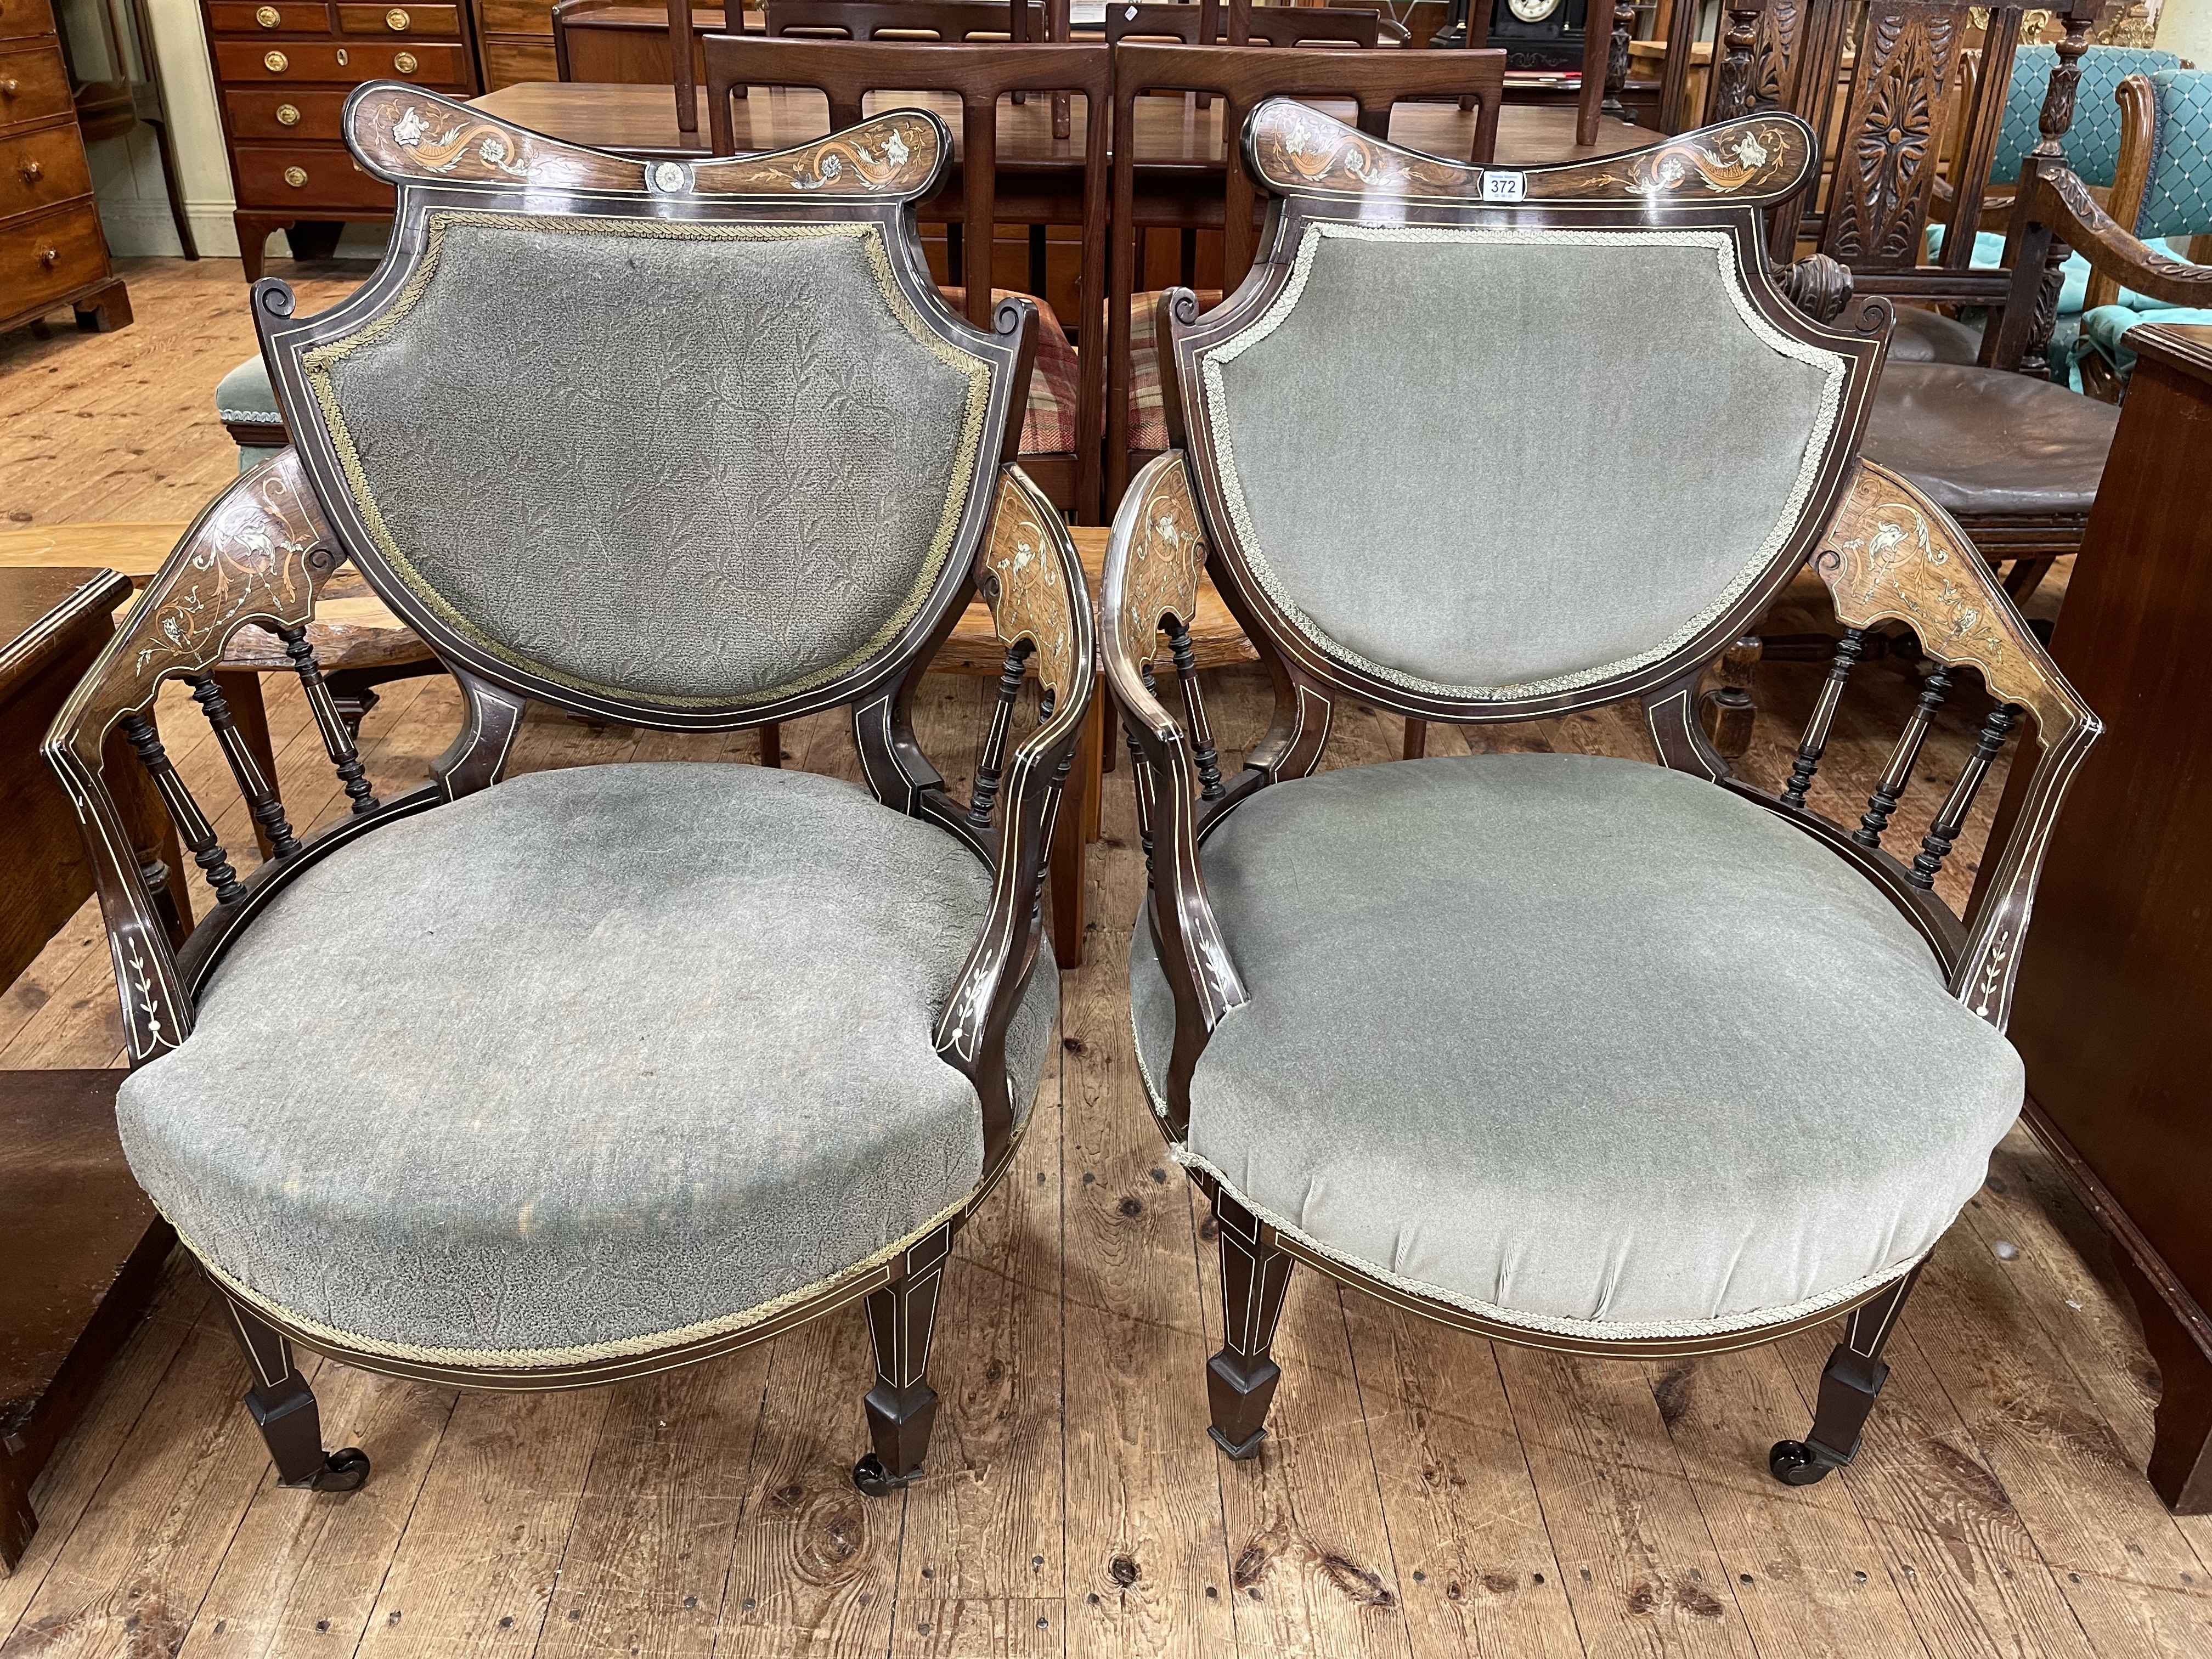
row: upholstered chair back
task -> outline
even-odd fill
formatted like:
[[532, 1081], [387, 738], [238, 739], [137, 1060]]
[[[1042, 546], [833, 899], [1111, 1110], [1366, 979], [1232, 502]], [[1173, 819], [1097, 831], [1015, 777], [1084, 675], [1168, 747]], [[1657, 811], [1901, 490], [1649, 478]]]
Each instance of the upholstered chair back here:
[[[1740, 603], [1801, 538], [1850, 433], [1846, 410], [1865, 378], [1869, 343], [1809, 327], [1776, 292], [1755, 250], [1756, 214], [1698, 210], [1723, 191], [1686, 195], [1679, 215], [1656, 210], [1667, 179], [1731, 180], [1749, 193], [1789, 143], [1804, 156], [1810, 131], [1786, 115], [1686, 137], [1673, 162], [1646, 161], [1649, 190], [1595, 163], [1547, 212], [1342, 212], [1309, 181], [1382, 178], [1406, 156], [1294, 105], [1260, 109], [1247, 145], [1282, 208], [1269, 253], [1241, 291], [1179, 337], [1178, 363], [1192, 443], [1213, 487], [1216, 526], [1288, 628], [1340, 667], [1419, 696], [1481, 702], [1571, 694], [1674, 657]], [[1471, 194], [1479, 170], [1430, 164], [1440, 198], [1461, 173]], [[1498, 190], [1552, 188], [1535, 171]]]
[[[2126, 76], [2179, 68], [2181, 61], [2176, 53], [2147, 48], [2092, 45], [2081, 57], [2073, 123], [2062, 142], [2069, 167], [2088, 184], [2103, 188], [2113, 185], [2119, 160], [2122, 122], [2114, 92]], [[1991, 177], [2001, 186], [2016, 181], [2022, 161], [2039, 140], [2039, 115], [2057, 59], [2055, 46], [2021, 46], [2015, 51]]]
[[2212, 232], [2212, 70], [2166, 69], [2150, 75], [2154, 110], [2152, 154], [2142, 203], [2136, 217], [2134, 234], [2145, 240]]
[[353, 302], [271, 340], [289, 409], [309, 413], [306, 459], [335, 471], [333, 495], [353, 507], [375, 582], [388, 581], [471, 659], [539, 686], [672, 709], [757, 709], [849, 682], [889, 652], [950, 587], [949, 556], [981, 510], [1011, 384], [1014, 343], [959, 323], [921, 272], [898, 216], [939, 172], [949, 143], [934, 118], [911, 112], [880, 118], [782, 161], [628, 164], [635, 179], [598, 179], [622, 164], [489, 124], [457, 106], [383, 88], [350, 110], [356, 153], [402, 184], [401, 227], [385, 270]]

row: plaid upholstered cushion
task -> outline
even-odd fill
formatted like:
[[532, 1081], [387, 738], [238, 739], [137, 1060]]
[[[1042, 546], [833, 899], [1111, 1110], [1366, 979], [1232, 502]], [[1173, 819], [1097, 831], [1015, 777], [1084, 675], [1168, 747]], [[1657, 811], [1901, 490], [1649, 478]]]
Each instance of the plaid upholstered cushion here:
[[[994, 289], [994, 301], [1009, 297], [1032, 298], [1039, 312], [1039, 339], [1023, 428], [1020, 452], [1023, 455], [1073, 454], [1077, 449], [1079, 407], [1079, 361], [1077, 350], [1050, 306], [1042, 298]], [[965, 288], [944, 284], [939, 290], [948, 305], [964, 314]]]
[[[1168, 440], [1161, 386], [1161, 370], [1155, 335], [1156, 311], [1158, 291], [1139, 293], [1132, 301], [1131, 352], [1128, 407], [1128, 447], [1132, 452], [1150, 453], [1166, 449]], [[1222, 292], [1210, 289], [1198, 294], [1201, 309], [1209, 309], [1221, 303]]]

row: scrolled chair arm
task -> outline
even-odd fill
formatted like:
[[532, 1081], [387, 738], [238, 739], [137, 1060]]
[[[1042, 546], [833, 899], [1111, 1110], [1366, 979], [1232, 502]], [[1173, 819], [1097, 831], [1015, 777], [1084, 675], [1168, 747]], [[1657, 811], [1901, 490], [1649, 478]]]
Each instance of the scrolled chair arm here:
[[[1111, 528], [1100, 599], [1101, 635], [1108, 682], [1121, 707], [1126, 732], [1154, 781], [1150, 815], [1152, 922], [1177, 1010], [1175, 1048], [1165, 1089], [1171, 1127], [1179, 1137], [1187, 1127], [1189, 1079], [1199, 1055], [1225, 1014], [1249, 1000], [1205, 890], [1198, 848], [1199, 807], [1194, 758], [1188, 739], [1146, 682], [1145, 665], [1155, 655], [1162, 619], [1172, 617], [1187, 629], [1196, 611], [1199, 576], [1207, 556], [1206, 534], [1182, 454], [1172, 449], [1148, 464], [1129, 486]], [[1140, 807], [1148, 793], [1139, 781]]]
[[[289, 447], [234, 482], [194, 520], [53, 721], [42, 748], [78, 810], [111, 945], [131, 1060], [138, 1065], [179, 1045], [192, 1027], [193, 1007], [178, 959], [159, 921], [101, 769], [102, 746], [118, 722], [149, 772], [181, 836], [225, 902], [243, 892], [206, 817], [167, 761], [149, 714], [163, 680], [183, 677], [204, 686], [238, 629], [253, 623], [294, 638], [312, 619], [315, 595], [340, 561], [336, 542]], [[241, 763], [235, 742], [224, 743], [234, 767]]]
[[2072, 777], [2104, 726], [2024, 623], [1989, 566], [1956, 522], [1905, 478], [1863, 459], [1814, 565], [1829, 589], [1838, 619], [1854, 631], [1894, 621], [1911, 629], [1925, 654], [1945, 667], [1974, 667], [1999, 705], [1991, 729], [1937, 819], [1954, 830], [2012, 720], [2022, 711], [2033, 719], [2040, 752], [2006, 839], [1984, 854], [1991, 873], [1966, 919], [1966, 941], [1948, 978], [1953, 994], [2001, 1031], [2008, 1019], [2020, 954], [2050, 836]]
[[1058, 512], [1016, 465], [1001, 467], [991, 526], [977, 557], [975, 579], [1003, 645], [1026, 647], [1050, 707], [1036, 731], [1013, 751], [1000, 789], [1000, 819], [991, 906], [940, 1017], [934, 1039], [939, 1054], [970, 1076], [984, 1104], [987, 1166], [1012, 1133], [1012, 1103], [1008, 1093], [1003, 1042], [1037, 958], [1041, 923], [1039, 893], [1073, 753], [1096, 689], [1096, 647], [1090, 596], [1079, 556]]
[[2053, 167], [2034, 173], [2024, 184], [2026, 229], [2006, 254], [2015, 272], [2015, 284], [2037, 282], [2042, 270], [2041, 252], [2052, 236], [2081, 256], [2095, 271], [2135, 290], [2179, 307], [2212, 307], [2212, 268], [2178, 259], [2141, 240], [2112, 217], [2078, 175], [2063, 167]]

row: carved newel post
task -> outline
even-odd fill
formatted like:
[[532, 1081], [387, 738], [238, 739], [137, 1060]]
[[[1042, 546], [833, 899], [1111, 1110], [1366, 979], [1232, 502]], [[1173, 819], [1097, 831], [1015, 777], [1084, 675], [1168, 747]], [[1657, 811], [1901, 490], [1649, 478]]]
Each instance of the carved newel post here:
[[[2088, 48], [2087, 35], [2098, 15], [2100, 0], [2064, 0], [2065, 9], [2057, 15], [2066, 33], [2056, 47], [2057, 58], [2039, 118], [2039, 141], [2023, 162], [2020, 199], [2027, 199], [2033, 179], [2045, 172], [2066, 167], [2063, 141], [2074, 119], [2081, 72], [2080, 60]], [[2071, 250], [2053, 236], [2045, 256], [2045, 268], [2021, 368], [2032, 377], [2050, 378], [2048, 348], [2056, 324], [2057, 305], [2063, 282], [2062, 269]]]
[[1612, 13], [1612, 28], [1606, 69], [1605, 92], [1601, 110], [1604, 114], [1623, 119], [1629, 118], [1621, 95], [1627, 76], [1630, 46], [1636, 19], [1636, 8], [1631, 0], [1615, 0]]
[[1727, 21], [1722, 37], [1720, 58], [1714, 69], [1715, 82], [1711, 119], [1717, 123], [1751, 112], [1754, 50], [1759, 17], [1766, 8], [1767, 0], [1725, 0]]

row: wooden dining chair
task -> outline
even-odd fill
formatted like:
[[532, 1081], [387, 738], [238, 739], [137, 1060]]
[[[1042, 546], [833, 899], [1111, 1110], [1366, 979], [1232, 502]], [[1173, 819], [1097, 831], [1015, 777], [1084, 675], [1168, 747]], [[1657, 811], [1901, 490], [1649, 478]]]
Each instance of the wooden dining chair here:
[[[933, 114], [902, 110], [808, 144], [736, 160], [638, 158], [561, 143], [416, 86], [384, 82], [348, 98], [344, 137], [365, 173], [396, 188], [396, 230], [383, 264], [357, 291], [308, 316], [281, 280], [254, 285], [253, 317], [293, 423], [290, 447], [234, 481], [196, 520], [57, 719], [43, 750], [78, 808], [116, 967], [131, 1070], [116, 1106], [131, 1170], [206, 1273], [252, 1372], [245, 1401], [284, 1486], [346, 1492], [370, 1474], [362, 1450], [329, 1450], [299, 1347], [437, 1386], [529, 1391], [605, 1384], [707, 1359], [860, 1303], [877, 1354], [856, 1486], [880, 1495], [920, 1472], [939, 1400], [926, 1370], [952, 1237], [1004, 1174], [1024, 1131], [1059, 1002], [1036, 910], [1046, 846], [1095, 675], [1091, 605], [1066, 527], [1012, 462], [1034, 315], [1012, 300], [979, 331], [948, 309], [928, 281], [911, 213], [951, 166], [951, 134]], [[201, 708], [275, 856], [241, 874], [148, 719], [167, 680], [199, 685], [233, 637], [255, 625], [280, 634], [352, 810], [320, 827], [288, 823], [235, 744], [217, 699]], [[465, 706], [431, 778], [380, 799], [331, 703], [306, 633], [331, 575], [349, 562], [454, 673]], [[996, 726], [984, 754], [997, 784], [981, 828], [918, 747], [909, 711], [936, 644], [975, 594], [1038, 665], [1049, 712], [1016, 744]], [[504, 775], [533, 707], [665, 732], [726, 732], [822, 711], [846, 713], [864, 784], [725, 762], [610, 763]], [[215, 893], [213, 908], [172, 950], [100, 771], [112, 732], [134, 748]]]
[[[966, 41], [1066, 42], [1073, 38], [1066, 0], [823, 0], [823, 3], [776, 8], [764, 31], [769, 36], [802, 35], [845, 39]], [[1054, 130], [1056, 138], [1070, 137], [1070, 96], [1066, 93], [1053, 94]], [[1010, 94], [1018, 106], [1026, 100], [1025, 89]]]
[[[1285, 5], [1250, 8], [1243, 14], [1246, 39], [1242, 44], [1258, 46], [1338, 46], [1362, 48], [1375, 48], [1382, 37], [1382, 12], [1357, 7]], [[1131, 39], [1188, 45], [1227, 44], [1227, 9], [1212, 3], [1137, 3], [1133, 0], [1112, 0], [1105, 10], [1105, 37], [1110, 44]], [[1217, 31], [1209, 40], [1208, 25]]]
[[[1991, 313], [1975, 363], [1891, 362], [1881, 376], [1863, 442], [1866, 456], [1906, 477], [1960, 523], [1983, 558], [2006, 566], [2008, 592], [2023, 601], [2054, 560], [2079, 550], [2117, 423], [2117, 410], [2051, 381], [2048, 353], [2065, 251], [2030, 284], [2038, 303], [2017, 307], [2015, 234], [1996, 268], [1975, 268], [1972, 236], [1951, 238], [1934, 257], [1926, 251], [1938, 175], [1948, 176], [1954, 223], [1977, 223], [2000, 136], [2024, 6], [1932, 3], [1930, 0], [1818, 0], [1808, 12], [1796, 71], [1778, 79], [1754, 77], [1735, 51], [1717, 76], [1725, 113], [1788, 106], [1820, 132], [1836, 132], [1835, 164], [1824, 180], [1770, 213], [1770, 253], [1779, 261], [1802, 249], [1830, 256], [1838, 269], [1831, 306], [1869, 296], [1978, 307]], [[1762, 658], [1832, 664], [1837, 647], [1832, 635], [1740, 640], [1706, 705], [1715, 741], [1724, 754], [1741, 755], [1752, 732], [1751, 668]], [[2069, 0], [2039, 120], [2041, 136], [2022, 167], [2060, 165], [2096, 0]], [[1897, 653], [1906, 664], [1920, 661], [1922, 641], [1895, 628], [1864, 640], [1857, 660]], [[1958, 70], [1977, 18], [1983, 18], [1979, 76], [1963, 78]]]
[[[1218, 196], [1176, 206], [1167, 228], [1218, 228], [1222, 234], [1224, 288], [1234, 288], [1251, 264], [1261, 198], [1243, 166], [1237, 145], [1249, 112], [1261, 100], [1273, 96], [1349, 100], [1357, 106], [1360, 130], [1386, 137], [1393, 108], [1401, 100], [1473, 98], [1478, 105], [1468, 160], [1486, 163], [1494, 153], [1506, 58], [1503, 51], [1287, 51], [1274, 47], [1163, 45], [1129, 40], [1114, 47], [1115, 131], [1139, 137], [1139, 100], [1156, 92], [1211, 93], [1222, 98], [1228, 150]], [[1151, 211], [1141, 210], [1136, 187], [1137, 142], [1115, 143], [1112, 162], [1112, 244], [1109, 281], [1106, 497], [1117, 503], [1130, 476], [1165, 446], [1165, 414], [1154, 333], [1157, 292], [1138, 292], [1139, 250]]]
[[[1309, 1271], [1484, 1339], [1647, 1364], [1836, 1329], [1805, 1432], [1767, 1450], [1772, 1476], [1803, 1486], [1852, 1462], [1889, 1369], [1881, 1356], [1923, 1262], [1978, 1188], [2025, 1098], [2021, 1062], [2003, 1036], [2039, 868], [2068, 784], [2100, 729], [1947, 514], [1857, 451], [1891, 307], [1869, 299], [1835, 326], [1818, 316], [1824, 284], [1773, 269], [1761, 221], [1818, 167], [1814, 130], [1790, 114], [1761, 115], [1619, 155], [1520, 170], [1457, 165], [1389, 145], [1300, 104], [1272, 99], [1254, 111], [1244, 151], [1272, 202], [1264, 244], [1243, 286], [1204, 315], [1187, 289], [1163, 300], [1173, 446], [1133, 482], [1116, 517], [1100, 593], [1101, 652], [1137, 765], [1149, 893], [1130, 937], [1135, 1054], [1158, 1128], [1217, 1220], [1223, 1343], [1204, 1371], [1215, 1445], [1237, 1461], [1262, 1453], [1288, 1281]], [[1891, 827], [1927, 718], [1909, 717], [1881, 795], [1853, 830], [1807, 805], [1834, 700], [1821, 702], [1808, 757], [1779, 793], [1734, 775], [1699, 734], [1690, 707], [1704, 664], [1813, 559], [1845, 628], [1910, 617], [1940, 665], [1988, 691], [1982, 743], [1921, 836]], [[1571, 753], [1486, 753], [1322, 769], [1336, 717], [1372, 709], [1479, 727], [1627, 702], [1639, 707], [1658, 763]], [[1206, 779], [1195, 687], [1170, 701], [1164, 650], [1188, 623], [1201, 571], [1210, 572], [1271, 668], [1273, 720], [1232, 779]], [[1960, 915], [1934, 890], [1978, 788], [2016, 729], [2030, 803], [1984, 854], [1993, 878]], [[1680, 434], [1716, 434], [1725, 465], [1680, 466], [1668, 445]], [[1404, 433], [1385, 465], [1362, 465], [1379, 420]], [[1589, 440], [1597, 428], [1643, 437], [1632, 465]]]
[[[989, 269], [1000, 206], [998, 152], [999, 100], [1017, 90], [1077, 94], [1086, 103], [1084, 181], [1074, 218], [1089, 248], [1104, 245], [1108, 169], [1106, 110], [1110, 101], [1111, 54], [1102, 44], [954, 44], [789, 39], [781, 31], [795, 19], [845, 9], [929, 11], [938, 0], [896, 0], [856, 9], [846, 0], [769, 0], [768, 38], [710, 36], [706, 47], [711, 145], [717, 155], [735, 148], [730, 99], [733, 89], [750, 86], [811, 88], [825, 95], [833, 129], [856, 124], [871, 94], [933, 91], [959, 97], [963, 112], [959, 197], [925, 203], [921, 212], [963, 227], [968, 255], [946, 296], [979, 326], [986, 325], [1001, 294], [991, 287]], [[1024, 465], [1050, 499], [1079, 522], [1091, 522], [1098, 512], [1105, 367], [1091, 329], [1087, 351], [1079, 349], [1041, 295], [1030, 295], [1040, 309], [1037, 358], [1020, 446]], [[1078, 276], [1079, 318], [1097, 315], [1104, 297], [1095, 265], [1086, 259]], [[1061, 210], [1054, 204], [1035, 201], [1023, 206], [1025, 216]]]

